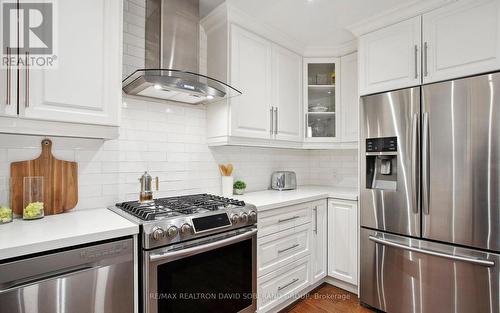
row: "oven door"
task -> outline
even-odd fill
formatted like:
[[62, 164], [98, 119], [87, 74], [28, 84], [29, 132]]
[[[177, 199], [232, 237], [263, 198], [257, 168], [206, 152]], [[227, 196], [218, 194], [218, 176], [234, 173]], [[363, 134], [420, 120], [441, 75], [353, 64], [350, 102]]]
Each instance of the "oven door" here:
[[223, 313], [256, 312], [256, 227], [248, 227], [162, 248], [144, 252], [144, 292], [143, 297], [144, 313], [191, 313], [216, 312]]

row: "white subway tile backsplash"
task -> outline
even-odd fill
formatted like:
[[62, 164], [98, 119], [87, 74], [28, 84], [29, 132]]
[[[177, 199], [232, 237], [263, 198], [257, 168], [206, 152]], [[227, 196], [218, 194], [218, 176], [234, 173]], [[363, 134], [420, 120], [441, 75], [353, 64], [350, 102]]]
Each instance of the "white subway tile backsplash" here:
[[[153, 177], [158, 176], [160, 181], [160, 190], [155, 196], [172, 196], [205, 192], [220, 193], [220, 175], [217, 164], [232, 163], [235, 167], [233, 177], [247, 181], [248, 191], [260, 190], [269, 188], [271, 172], [278, 170], [296, 170], [299, 184], [310, 184], [357, 187], [357, 150], [313, 151], [232, 146], [209, 148], [206, 143], [206, 110], [204, 106], [192, 106], [126, 97], [121, 119], [120, 138], [108, 141], [76, 138], [52, 138], [54, 154], [60, 159], [79, 162], [79, 201], [76, 209], [106, 207], [118, 202], [137, 199], [140, 187], [138, 179], [147, 169]], [[40, 143], [45, 137], [0, 134], [0, 201], [4, 201], [8, 196], [10, 169], [10, 162], [36, 158], [41, 153]], [[125, 28], [124, 41], [124, 75], [144, 65], [144, 38], [140, 30], [144, 29], [144, 0], [125, 0], [126, 8], [124, 15]]]

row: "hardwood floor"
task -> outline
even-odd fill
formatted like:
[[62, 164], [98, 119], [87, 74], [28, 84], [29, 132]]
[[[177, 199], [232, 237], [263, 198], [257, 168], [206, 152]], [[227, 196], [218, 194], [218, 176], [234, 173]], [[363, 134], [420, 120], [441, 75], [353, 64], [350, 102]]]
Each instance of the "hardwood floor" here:
[[356, 295], [335, 287], [328, 284], [324, 284], [311, 292], [308, 296], [302, 299], [283, 310], [279, 313], [373, 313], [376, 311], [373, 311], [360, 305]]

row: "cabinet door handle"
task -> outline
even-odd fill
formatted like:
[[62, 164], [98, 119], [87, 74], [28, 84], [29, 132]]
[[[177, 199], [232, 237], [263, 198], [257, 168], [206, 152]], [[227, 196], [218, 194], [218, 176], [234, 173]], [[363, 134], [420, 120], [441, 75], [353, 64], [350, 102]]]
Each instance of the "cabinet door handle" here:
[[297, 278], [296, 278], [294, 279], [288, 283], [282, 286], [280, 286], [278, 287], [278, 291], [280, 291], [292, 285], [298, 281], [300, 280]]
[[29, 87], [30, 89], [30, 79], [29, 60], [29, 52], [25, 52], [26, 63], [25, 66], [25, 106], [27, 109], [30, 105], [30, 101], [29, 98], [30, 92]]
[[294, 217], [284, 219], [280, 219], [279, 218], [278, 223], [281, 223], [297, 219], [301, 216], [292, 216]]
[[274, 126], [275, 130], [274, 132], [276, 136], [278, 133], [278, 108], [276, 107], [274, 108], [275, 112], [275, 122]]
[[10, 105], [11, 103], [11, 65], [10, 63], [11, 49], [10, 47], [6, 47], [7, 59], [7, 72], [6, 70], [7, 78], [7, 86], [6, 101], [6, 105]]
[[317, 234], [318, 228], [318, 208], [316, 205], [314, 209], [313, 208], [315, 215], [315, 222], [314, 226], [315, 225], [313, 230], [315, 234]]
[[295, 244], [287, 248], [280, 250], [278, 250], [278, 254], [280, 254], [287, 251], [291, 250], [297, 247], [299, 247], [299, 244]]
[[273, 132], [274, 126], [274, 109], [272, 106], [270, 109], [270, 134], [272, 137], [274, 130]]
[[418, 77], [418, 46], [416, 45], [414, 45], [414, 60], [415, 64], [414, 66], [415, 74], [414, 78], [417, 79]]
[[427, 77], [428, 75], [428, 43], [426, 42], [424, 42], [424, 76]]

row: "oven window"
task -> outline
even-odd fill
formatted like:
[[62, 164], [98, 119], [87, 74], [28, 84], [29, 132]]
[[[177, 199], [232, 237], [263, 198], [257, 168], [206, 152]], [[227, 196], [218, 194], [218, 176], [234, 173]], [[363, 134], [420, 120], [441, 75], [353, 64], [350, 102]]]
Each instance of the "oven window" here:
[[252, 238], [244, 241], [161, 265], [157, 267], [158, 297], [158, 313], [200, 313], [205, 312], [234, 313], [252, 305]]

